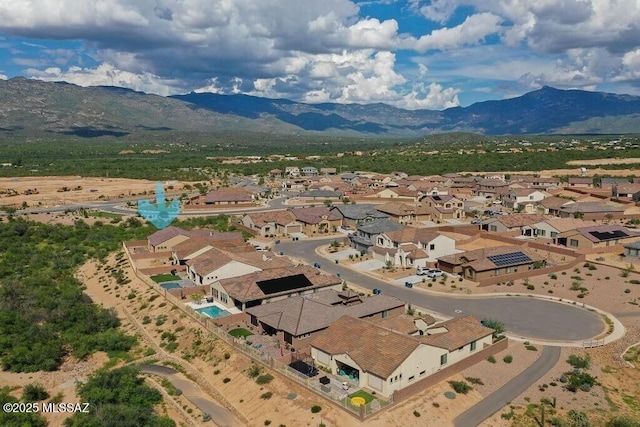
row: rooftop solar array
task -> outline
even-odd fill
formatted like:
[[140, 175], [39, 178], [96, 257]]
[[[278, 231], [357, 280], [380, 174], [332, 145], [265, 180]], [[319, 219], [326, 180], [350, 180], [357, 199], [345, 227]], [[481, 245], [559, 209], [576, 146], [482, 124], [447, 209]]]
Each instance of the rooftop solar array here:
[[613, 231], [602, 232], [596, 231], [592, 231], [588, 233], [600, 241], [604, 241], [614, 239], [625, 238], [630, 236], [622, 230], [615, 230]]
[[526, 263], [532, 261], [530, 257], [522, 252], [518, 251], [514, 252], [505, 254], [489, 256], [487, 258], [498, 267], [510, 265], [514, 265]]
[[297, 275], [255, 282], [261, 291], [266, 295], [310, 287], [310, 286], [314, 286], [304, 274], [299, 274]]

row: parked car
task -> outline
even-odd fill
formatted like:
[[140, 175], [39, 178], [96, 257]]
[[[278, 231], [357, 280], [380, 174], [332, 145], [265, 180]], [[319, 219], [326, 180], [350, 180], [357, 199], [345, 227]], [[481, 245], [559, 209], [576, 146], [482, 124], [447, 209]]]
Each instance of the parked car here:
[[351, 228], [347, 225], [343, 225], [342, 224], [341, 229], [345, 230], [349, 230]]
[[478, 224], [482, 223], [482, 219], [480, 218], [474, 218], [473, 220], [472, 218], [471, 224]]
[[438, 277], [442, 277], [444, 274], [445, 273], [440, 270], [436, 269], [431, 269], [426, 273], [427, 277], [432, 278]]
[[321, 268], [321, 264], [319, 263], [314, 263], [314, 267], [319, 269]]
[[377, 288], [374, 288], [373, 290], [373, 294], [375, 295], [379, 295], [381, 294], [381, 290]]
[[410, 288], [414, 287], [413, 286], [413, 283], [409, 282], [405, 282], [405, 287]]
[[417, 267], [417, 269], [416, 274], [420, 276], [427, 275], [429, 269], [424, 267]]

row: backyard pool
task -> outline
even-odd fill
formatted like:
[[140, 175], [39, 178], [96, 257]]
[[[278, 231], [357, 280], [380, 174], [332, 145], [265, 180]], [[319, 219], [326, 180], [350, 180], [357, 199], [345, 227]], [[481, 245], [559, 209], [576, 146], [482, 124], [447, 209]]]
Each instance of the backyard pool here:
[[165, 282], [167, 283], [162, 283], [159, 285], [163, 288], [167, 290], [174, 289], [179, 289], [182, 287], [176, 282]]
[[216, 306], [211, 306], [203, 308], [197, 309], [195, 310], [198, 312], [206, 315], [209, 317], [214, 318], [218, 318], [230, 315], [231, 313]]

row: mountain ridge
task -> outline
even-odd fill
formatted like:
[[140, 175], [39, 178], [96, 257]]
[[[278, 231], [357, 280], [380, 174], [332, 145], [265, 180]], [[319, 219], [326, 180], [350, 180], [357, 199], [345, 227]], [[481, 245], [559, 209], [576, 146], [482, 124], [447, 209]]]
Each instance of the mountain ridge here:
[[640, 100], [638, 96], [576, 90], [563, 90], [547, 86], [515, 98], [483, 101], [464, 107], [455, 107], [443, 110], [406, 110], [382, 103], [368, 104], [344, 104], [330, 103], [308, 104], [285, 99], [262, 98], [249, 95], [225, 95], [210, 93], [193, 93], [165, 97], [114, 86], [81, 87], [68, 83], [54, 83], [22, 78], [0, 80], [0, 132], [38, 131], [87, 137], [104, 136], [122, 136], [143, 132], [183, 131], [207, 133], [230, 131], [244, 131], [261, 133], [377, 137], [414, 137], [447, 132], [469, 132], [490, 135], [597, 133], [607, 134], [640, 133]]

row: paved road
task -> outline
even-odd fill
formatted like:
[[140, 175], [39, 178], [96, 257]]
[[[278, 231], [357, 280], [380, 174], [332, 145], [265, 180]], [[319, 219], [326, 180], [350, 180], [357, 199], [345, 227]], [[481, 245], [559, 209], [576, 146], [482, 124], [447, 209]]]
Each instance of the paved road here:
[[199, 408], [202, 412], [210, 415], [212, 420], [218, 427], [237, 426], [241, 425], [231, 412], [208, 399], [205, 398], [206, 394], [192, 381], [184, 378], [175, 370], [164, 366], [152, 365], [143, 365], [136, 367], [142, 372], [150, 373], [166, 377], [176, 388], [182, 391], [183, 396]]
[[275, 252], [282, 251], [312, 264], [319, 262], [324, 270], [330, 273], [340, 273], [341, 277], [350, 282], [368, 289], [378, 288], [385, 294], [393, 296], [422, 308], [451, 317], [471, 315], [477, 318], [490, 318], [503, 322], [508, 332], [514, 335], [533, 340], [554, 341], [591, 339], [604, 331], [605, 326], [599, 315], [579, 307], [525, 296], [497, 297], [469, 297], [430, 293], [419, 290], [406, 288], [401, 285], [388, 283], [365, 274], [342, 267], [315, 253], [315, 248], [332, 241], [332, 238], [303, 240], [297, 242], [285, 241], [274, 247]]
[[[559, 360], [561, 352], [559, 347], [554, 347], [544, 346], [539, 358], [530, 366], [517, 376], [503, 386], [457, 417], [454, 421], [455, 427], [470, 427], [478, 425], [498, 411], [526, 390], [548, 372]], [[495, 369], [499, 369], [496, 365]]]

